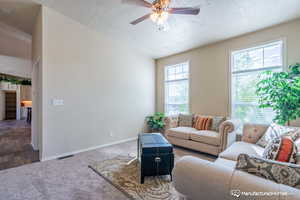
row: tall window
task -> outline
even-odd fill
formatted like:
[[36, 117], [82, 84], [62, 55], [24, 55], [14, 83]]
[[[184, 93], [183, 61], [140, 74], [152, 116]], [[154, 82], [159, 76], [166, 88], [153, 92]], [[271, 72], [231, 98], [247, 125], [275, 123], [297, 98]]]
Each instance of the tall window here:
[[174, 65], [165, 67], [165, 111], [166, 115], [172, 115], [182, 113], [188, 113], [189, 111], [189, 64], [187, 63], [182, 63]]
[[265, 123], [267, 124], [272, 122], [274, 115], [273, 111], [270, 109], [263, 109], [259, 108], [258, 99], [255, 93], [256, 89], [256, 84], [259, 79], [259, 75], [263, 72], [268, 70], [273, 71], [281, 71], [283, 68], [283, 41], [278, 41], [264, 45], [238, 51], [232, 52], [232, 64], [231, 69], [232, 73], [231, 90], [231, 112], [233, 118], [237, 118], [244, 122]]

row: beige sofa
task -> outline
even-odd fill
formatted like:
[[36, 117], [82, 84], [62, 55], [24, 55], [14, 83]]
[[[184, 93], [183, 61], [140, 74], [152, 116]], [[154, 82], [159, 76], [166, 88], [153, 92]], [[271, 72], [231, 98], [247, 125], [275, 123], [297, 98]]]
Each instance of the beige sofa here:
[[236, 131], [235, 131], [238, 127], [240, 121], [234, 120], [227, 120], [220, 124], [219, 132], [212, 131], [208, 130], [202, 130], [200, 131], [192, 127], [178, 127], [178, 116], [173, 116], [171, 117], [166, 117], [165, 122], [165, 129], [164, 133], [169, 142], [174, 145], [183, 147], [215, 155], [217, 155], [224, 150], [233, 143], [236, 139]]
[[[242, 141], [236, 142], [223, 152], [219, 154], [219, 158], [215, 162], [211, 162], [197, 158], [189, 156], [184, 157], [177, 162], [173, 171], [174, 183], [176, 190], [182, 194], [186, 199], [191, 200], [209, 199], [210, 200], [233, 199], [270, 200], [300, 200], [300, 190], [296, 188], [281, 184], [278, 184], [272, 181], [235, 169], [236, 161], [239, 154], [244, 153], [261, 157], [264, 150], [265, 149], [255, 144], [260, 137], [266, 130], [267, 126], [262, 125], [246, 124], [243, 131]], [[283, 192], [282, 194], [270, 195], [272, 193], [266, 193], [262, 196], [247, 196], [238, 192]], [[233, 192], [240, 197], [238, 198], [230, 194]], [[298, 159], [298, 163], [300, 166], [300, 159]]]

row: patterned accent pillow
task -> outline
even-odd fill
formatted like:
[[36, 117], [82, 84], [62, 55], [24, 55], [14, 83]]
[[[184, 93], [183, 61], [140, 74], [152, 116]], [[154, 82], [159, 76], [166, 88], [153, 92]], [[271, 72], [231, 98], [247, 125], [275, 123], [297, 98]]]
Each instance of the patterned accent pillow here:
[[237, 161], [236, 165], [236, 169], [240, 170], [262, 177], [280, 184], [283, 184], [300, 189], [300, 166], [294, 164], [274, 161], [247, 155], [248, 154], [240, 154]]
[[178, 121], [179, 125], [178, 123], [178, 126], [183, 127], [192, 127], [193, 121], [193, 117], [194, 117], [193, 115], [189, 115], [179, 114]]
[[220, 116], [213, 116], [212, 119], [212, 123], [211, 130], [218, 132], [219, 132], [219, 128], [222, 122], [224, 122], [226, 119], [226, 117]]
[[264, 135], [258, 140], [256, 144], [264, 148], [266, 147], [271, 140], [279, 137], [284, 134], [289, 132], [295, 130], [295, 129], [283, 126], [273, 123], [269, 126], [269, 127]]
[[267, 146], [264, 151], [263, 156], [263, 158], [277, 161], [284, 162], [296, 163], [296, 160], [297, 148], [293, 141], [290, 137], [283, 137], [285, 136], [277, 138], [276, 138], [271, 141]]
[[290, 137], [293, 141], [297, 141], [295, 140], [300, 139], [300, 129], [295, 129], [297, 130], [290, 131], [282, 135], [288, 137]]
[[197, 117], [195, 122], [194, 124], [194, 128], [198, 129], [199, 130], [210, 130], [212, 122], [212, 118], [210, 117], [199, 117], [201, 116]]

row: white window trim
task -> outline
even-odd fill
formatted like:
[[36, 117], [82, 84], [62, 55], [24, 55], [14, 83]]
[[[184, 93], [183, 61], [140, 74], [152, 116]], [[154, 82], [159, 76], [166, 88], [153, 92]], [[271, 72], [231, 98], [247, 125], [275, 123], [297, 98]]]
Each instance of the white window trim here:
[[277, 39], [261, 42], [257, 43], [243, 47], [241, 47], [234, 49], [229, 49], [228, 54], [229, 59], [228, 68], [228, 103], [227, 107], [230, 118], [232, 118], [232, 73], [233, 57], [233, 53], [236, 52], [244, 50], [246, 51], [247, 50], [258, 48], [266, 45], [278, 42], [282, 42], [282, 69], [283, 71], [287, 71], [288, 67], [287, 60], [287, 39], [286, 37], [277, 38]]
[[[166, 113], [166, 83], [166, 78], [165, 80], [166, 74], [166, 68], [170, 66], [174, 66], [182, 64], [187, 64], [188, 66], [188, 79], [187, 77], [188, 85], [188, 110], [187, 114], [190, 114], [191, 109], [191, 105], [190, 101], [191, 97], [191, 83], [190, 85], [191, 79], [191, 71], [190, 62], [188, 59], [187, 61], [177, 62], [179, 63], [169, 64], [164, 66], [163, 75], [163, 94], [164, 92], [163, 99], [163, 110], [166, 116], [171, 116]], [[175, 80], [173, 81], [178, 81], [179, 80]], [[183, 79], [181, 80], [185, 80], [187, 79]], [[171, 82], [173, 82], [172, 81], [168, 81]]]

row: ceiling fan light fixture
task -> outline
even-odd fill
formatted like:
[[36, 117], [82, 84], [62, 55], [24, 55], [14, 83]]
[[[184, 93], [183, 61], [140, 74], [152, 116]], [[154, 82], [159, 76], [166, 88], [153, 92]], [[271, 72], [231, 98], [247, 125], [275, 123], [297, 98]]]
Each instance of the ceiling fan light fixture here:
[[146, 0], [123, 0], [123, 1], [137, 5], [145, 7], [150, 8], [152, 12], [141, 17], [131, 22], [130, 24], [135, 25], [145, 20], [150, 18], [159, 28], [159, 30], [163, 29], [164, 31], [168, 26], [168, 18], [170, 14], [185, 15], [198, 15], [200, 11], [200, 8], [196, 7], [174, 7], [176, 8], [169, 7], [171, 0], [155, 0], [151, 3], [150, 3]]
[[166, 21], [168, 19], [169, 13], [166, 11], [162, 11], [160, 15], [161, 20]]
[[157, 22], [159, 16], [157, 12], [153, 12], [150, 16], [150, 18], [153, 22]]
[[163, 11], [159, 13], [158, 12], [154, 12], [150, 15], [150, 19], [154, 22], [158, 24], [162, 24], [166, 21], [167, 21], [169, 14], [167, 11]]

